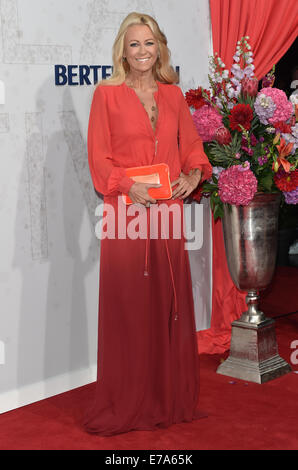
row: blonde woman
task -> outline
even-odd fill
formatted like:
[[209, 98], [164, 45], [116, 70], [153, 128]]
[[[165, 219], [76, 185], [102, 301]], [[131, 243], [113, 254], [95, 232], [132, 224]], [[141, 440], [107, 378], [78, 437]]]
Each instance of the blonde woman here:
[[[90, 113], [88, 136], [88, 154], [90, 171], [96, 191], [104, 195], [104, 205], [114, 208], [116, 237], [107, 236], [101, 240], [99, 306], [98, 371], [95, 394], [85, 420], [86, 431], [106, 436], [136, 430], [152, 430], [185, 421], [189, 422], [201, 416], [198, 411], [199, 373], [192, 290], [188, 254], [184, 249], [183, 226], [183, 200], [193, 192], [201, 181], [210, 177], [212, 171], [180, 88], [176, 85], [178, 78], [170, 64], [170, 55], [166, 38], [153, 18], [145, 14], [131, 13], [123, 20], [113, 47], [114, 72], [111, 78], [100, 83], [95, 90]], [[125, 168], [153, 165], [159, 163], [168, 164], [173, 197], [163, 202], [151, 196], [150, 189], [161, 185], [136, 181], [127, 176]], [[182, 232], [180, 238], [170, 235], [166, 238], [159, 232], [158, 237], [150, 238], [149, 232], [150, 218], [149, 212], [160, 207], [161, 202], [171, 208], [180, 209]], [[123, 216], [127, 227], [132, 219], [131, 207], [145, 214], [149, 225], [146, 238], [123, 236]], [[121, 207], [122, 195], [128, 195], [133, 204]]]

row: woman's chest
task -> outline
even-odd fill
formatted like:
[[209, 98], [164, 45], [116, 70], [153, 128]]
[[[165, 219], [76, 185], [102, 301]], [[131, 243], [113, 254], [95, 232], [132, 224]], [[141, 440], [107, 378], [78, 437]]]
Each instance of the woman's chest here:
[[108, 105], [111, 136], [114, 137], [120, 136], [130, 138], [139, 137], [142, 135], [149, 135], [153, 138], [159, 135], [171, 139], [177, 139], [178, 127], [178, 111], [173, 104], [159, 94], [155, 99], [149, 96], [142, 95], [138, 96], [134, 91], [128, 89], [128, 93], [125, 93], [121, 96], [115, 96], [109, 106]]

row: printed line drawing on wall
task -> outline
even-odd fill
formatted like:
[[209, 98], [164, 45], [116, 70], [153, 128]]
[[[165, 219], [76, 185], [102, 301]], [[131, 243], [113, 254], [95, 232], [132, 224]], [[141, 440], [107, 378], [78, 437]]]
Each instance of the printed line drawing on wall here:
[[47, 217], [46, 206], [45, 176], [43, 144], [42, 117], [42, 113], [25, 113], [27, 159], [27, 166], [28, 176], [31, 231], [31, 242], [32, 260], [47, 259], [48, 255]]
[[3, 63], [8, 64], [54, 64], [58, 62], [65, 63], [72, 63], [72, 46], [57, 45], [21, 44], [18, 23], [18, 5], [17, 0], [1, 0], [0, 5], [0, 9], [3, 49]]

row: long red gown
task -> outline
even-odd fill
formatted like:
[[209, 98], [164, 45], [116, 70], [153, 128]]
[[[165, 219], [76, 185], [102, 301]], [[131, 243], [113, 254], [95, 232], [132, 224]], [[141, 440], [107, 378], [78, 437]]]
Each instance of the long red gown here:
[[[98, 339], [98, 371], [95, 397], [86, 415], [84, 424], [87, 431], [106, 436], [136, 430], [152, 430], [183, 421], [190, 421], [200, 416], [198, 409], [199, 379], [197, 339], [195, 329], [194, 310], [188, 254], [184, 247], [184, 238], [175, 237], [151, 239], [117, 237], [118, 223], [118, 196], [129, 191], [133, 181], [126, 176], [124, 168], [164, 162], [169, 165], [171, 182], [177, 179], [182, 170], [187, 175], [191, 169], [198, 168], [202, 170], [204, 179], [209, 178], [213, 170], [203, 149], [203, 144], [195, 129], [189, 109], [179, 87], [158, 82], [158, 90], [154, 95], [158, 110], [158, 121], [154, 132], [146, 111], [135, 92], [124, 83], [117, 86], [98, 86], [94, 93], [90, 114], [88, 134], [88, 155], [90, 171], [95, 189], [104, 196], [104, 204], [110, 204], [116, 211], [116, 237], [101, 239]], [[180, 203], [183, 230], [183, 200], [176, 199], [167, 201], [168, 205]], [[148, 214], [148, 233], [150, 221]], [[128, 216], [127, 223], [133, 218]]]

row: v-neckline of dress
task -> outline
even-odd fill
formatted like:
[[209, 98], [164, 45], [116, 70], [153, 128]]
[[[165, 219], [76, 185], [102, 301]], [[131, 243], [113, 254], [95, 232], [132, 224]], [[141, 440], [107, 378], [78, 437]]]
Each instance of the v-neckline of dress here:
[[153, 129], [149, 116], [140, 99], [136, 92], [133, 88], [128, 86], [125, 81], [123, 83], [126, 88], [131, 91], [137, 100], [139, 104], [146, 116], [146, 119], [147, 125], [150, 128], [151, 132], [154, 136], [155, 137], [157, 133], [157, 130], [159, 126], [160, 118], [159, 93], [160, 89], [160, 85], [158, 81], [156, 81], [157, 86], [157, 90], [153, 93], [154, 100], [156, 104], [157, 110], [158, 111], [155, 129]]

